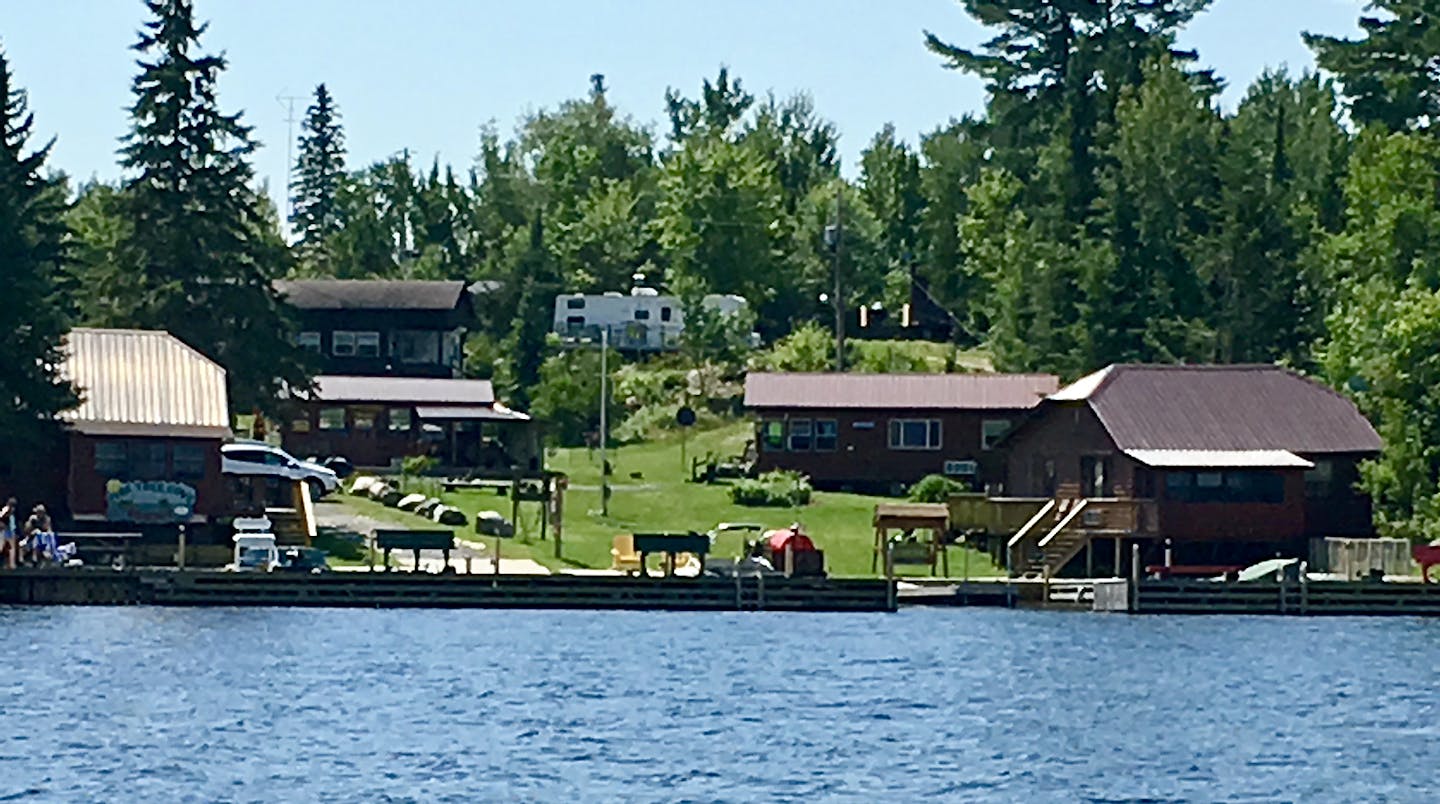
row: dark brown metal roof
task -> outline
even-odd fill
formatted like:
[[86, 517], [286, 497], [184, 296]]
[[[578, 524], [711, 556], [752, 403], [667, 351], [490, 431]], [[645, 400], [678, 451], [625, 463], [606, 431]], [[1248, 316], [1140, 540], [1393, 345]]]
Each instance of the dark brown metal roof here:
[[750, 408], [890, 409], [899, 410], [940, 409], [974, 410], [993, 409], [1029, 410], [1058, 388], [1058, 377], [1045, 374], [857, 374], [835, 373], [770, 373], [752, 372], [747, 375], [745, 385], [745, 406]]
[[315, 399], [322, 401], [414, 404], [436, 406], [492, 406], [495, 401], [492, 384], [487, 380], [326, 375], [315, 377]]
[[1382, 442], [1369, 422], [1349, 400], [1331, 388], [1275, 365], [1195, 366], [1115, 365], [1077, 381], [1051, 398], [1058, 401], [1087, 401], [1120, 449], [1233, 450], [1285, 450], [1299, 454], [1377, 452]]
[[466, 291], [465, 283], [460, 281], [372, 280], [328, 280], [284, 280], [275, 282], [276, 288], [292, 306], [300, 309], [319, 310], [453, 310], [461, 303], [462, 296]]

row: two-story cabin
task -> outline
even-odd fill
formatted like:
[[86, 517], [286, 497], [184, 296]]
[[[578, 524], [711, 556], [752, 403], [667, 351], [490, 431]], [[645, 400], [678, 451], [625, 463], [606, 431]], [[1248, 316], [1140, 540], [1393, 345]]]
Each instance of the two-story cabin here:
[[472, 298], [463, 281], [339, 280], [282, 280], [275, 285], [288, 304], [299, 312], [299, 345], [320, 355], [322, 373], [334, 375], [371, 376], [455, 377], [460, 375], [465, 334], [474, 317]]
[[1058, 388], [1058, 377], [1042, 374], [873, 374], [752, 372], [746, 376], [744, 404], [756, 419], [757, 464], [760, 471], [795, 470], [807, 475], [817, 487], [894, 493], [930, 474], [945, 474], [978, 490], [996, 479], [993, 447], [1024, 414]]
[[[1350, 401], [1332, 389], [1274, 365], [1196, 366], [1115, 365], [1085, 377], [1050, 396], [1000, 444], [1005, 460], [1004, 499], [990, 500], [991, 507], [1031, 502], [1013, 521], [1026, 520], [1033, 532], [1011, 536], [1012, 548], [1038, 547], [1042, 563], [1055, 573], [1095, 538], [1114, 543], [1114, 554], [1102, 548], [1103, 565], [1119, 565], [1129, 544], [1141, 544], [1147, 563], [1159, 562], [1166, 549], [1175, 564], [1232, 565], [1277, 555], [1305, 556], [1310, 538], [1333, 536], [1362, 537], [1373, 535], [1370, 500], [1356, 487], [1359, 463], [1378, 454], [1382, 443], [1371, 425]], [[1015, 569], [1037, 566], [1031, 554], [1010, 556]]]

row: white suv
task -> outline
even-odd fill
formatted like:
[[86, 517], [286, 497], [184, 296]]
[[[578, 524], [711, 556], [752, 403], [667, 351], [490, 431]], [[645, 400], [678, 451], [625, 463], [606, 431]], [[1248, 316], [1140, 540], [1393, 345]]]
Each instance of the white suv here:
[[303, 480], [310, 488], [312, 498], [317, 499], [339, 488], [339, 478], [333, 470], [312, 462], [297, 460], [280, 448], [260, 442], [238, 442], [221, 445], [222, 472], [226, 474], [274, 476], [295, 480]]

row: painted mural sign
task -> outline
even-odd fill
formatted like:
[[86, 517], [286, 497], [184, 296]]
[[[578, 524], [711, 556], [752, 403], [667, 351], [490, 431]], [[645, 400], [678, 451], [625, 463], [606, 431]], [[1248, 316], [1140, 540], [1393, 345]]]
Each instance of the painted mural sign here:
[[172, 523], [188, 520], [194, 509], [197, 493], [194, 487], [183, 483], [167, 481], [133, 481], [123, 482], [111, 479], [106, 485], [107, 519], [112, 521], [160, 524]]

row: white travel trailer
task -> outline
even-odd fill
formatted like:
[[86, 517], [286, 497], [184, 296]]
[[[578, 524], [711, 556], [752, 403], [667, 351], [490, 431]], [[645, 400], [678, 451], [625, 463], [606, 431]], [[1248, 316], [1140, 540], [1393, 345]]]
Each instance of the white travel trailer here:
[[[679, 348], [684, 325], [680, 300], [676, 297], [661, 295], [649, 288], [635, 288], [629, 296], [617, 292], [598, 294], [564, 294], [556, 296], [553, 329], [565, 341], [599, 341], [602, 329], [608, 331], [608, 345], [619, 350], [661, 351]], [[746, 299], [735, 295], [709, 294], [702, 299], [702, 307], [729, 316], [740, 312], [747, 308]]]

